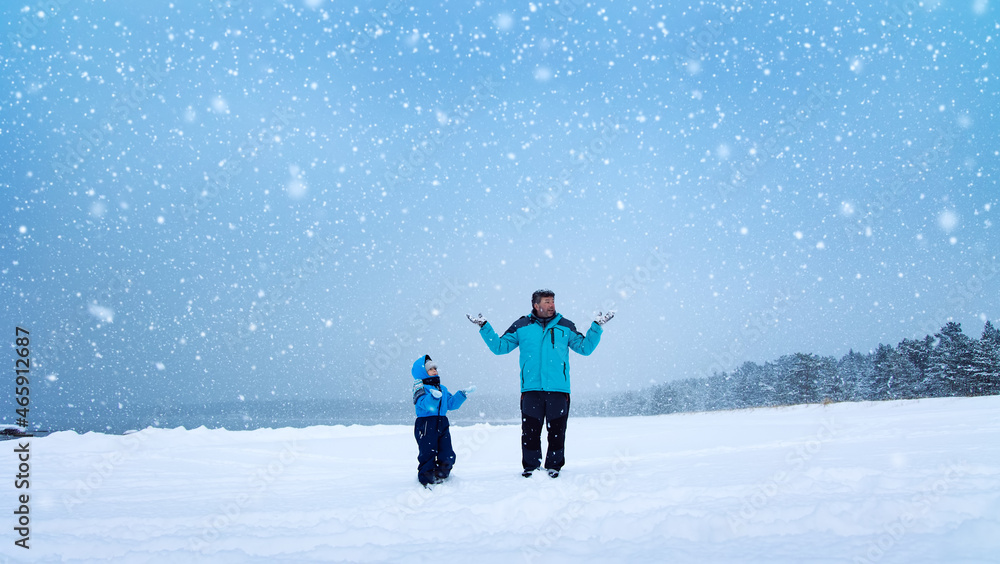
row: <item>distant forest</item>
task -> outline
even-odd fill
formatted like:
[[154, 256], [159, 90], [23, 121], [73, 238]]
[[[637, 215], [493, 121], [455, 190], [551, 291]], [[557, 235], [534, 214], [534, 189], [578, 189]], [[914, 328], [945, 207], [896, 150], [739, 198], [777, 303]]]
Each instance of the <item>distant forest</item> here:
[[650, 415], [683, 412], [719, 410], [826, 402], [910, 399], [934, 397], [1000, 395], [1000, 332], [988, 321], [979, 340], [964, 335], [959, 323], [949, 322], [937, 334], [918, 340], [905, 339], [896, 346], [882, 345], [867, 354], [851, 351], [840, 359], [805, 353], [795, 353], [761, 365], [748, 361], [732, 372], [716, 373], [707, 378], [692, 378], [666, 383], [635, 392], [626, 392], [587, 406], [593, 415], [604, 416]]

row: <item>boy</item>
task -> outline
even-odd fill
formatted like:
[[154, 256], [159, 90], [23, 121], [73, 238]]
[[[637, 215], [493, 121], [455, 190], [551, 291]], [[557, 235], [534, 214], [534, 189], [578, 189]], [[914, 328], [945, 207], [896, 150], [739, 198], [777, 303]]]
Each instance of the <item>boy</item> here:
[[418, 459], [418, 481], [426, 487], [443, 482], [449, 476], [456, 459], [451, 441], [447, 411], [458, 409], [475, 389], [474, 385], [453, 395], [441, 384], [436, 363], [426, 354], [414, 362], [411, 369], [411, 373], [414, 379], [413, 398], [416, 414], [414, 433], [419, 448]]

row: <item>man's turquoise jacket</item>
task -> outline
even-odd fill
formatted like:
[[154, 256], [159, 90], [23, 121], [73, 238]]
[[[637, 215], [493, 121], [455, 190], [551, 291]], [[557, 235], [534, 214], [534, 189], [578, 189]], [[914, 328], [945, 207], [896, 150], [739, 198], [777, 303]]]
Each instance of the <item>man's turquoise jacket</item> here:
[[546, 391], [570, 393], [570, 371], [568, 353], [570, 349], [582, 355], [590, 355], [599, 343], [602, 332], [601, 326], [594, 321], [585, 336], [578, 332], [574, 324], [557, 313], [545, 323], [533, 314], [521, 317], [511, 325], [503, 335], [499, 337], [488, 321], [480, 330], [480, 334], [491, 351], [498, 356], [520, 348], [520, 373], [521, 391]]

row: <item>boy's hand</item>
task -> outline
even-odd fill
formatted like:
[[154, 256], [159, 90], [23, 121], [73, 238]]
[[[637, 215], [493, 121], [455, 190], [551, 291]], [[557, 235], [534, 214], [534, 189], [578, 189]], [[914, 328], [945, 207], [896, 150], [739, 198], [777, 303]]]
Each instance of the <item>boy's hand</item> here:
[[475, 391], [478, 388], [474, 385], [471, 385], [465, 389], [461, 390], [459, 391], [461, 391], [467, 396]]
[[600, 311], [594, 321], [598, 324], [602, 326], [614, 317], [615, 313], [614, 311], [610, 311], [602, 314]]
[[436, 399], [440, 399], [443, 395], [441, 391], [435, 388], [429, 388], [429, 393]]

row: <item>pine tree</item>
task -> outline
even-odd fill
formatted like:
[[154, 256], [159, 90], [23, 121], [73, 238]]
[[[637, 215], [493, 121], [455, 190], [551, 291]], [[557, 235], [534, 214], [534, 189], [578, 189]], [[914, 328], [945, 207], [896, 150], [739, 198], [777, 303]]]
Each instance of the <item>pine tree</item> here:
[[837, 370], [837, 360], [833, 357], [817, 357], [817, 373], [816, 386], [817, 399], [824, 402], [829, 401], [843, 401], [844, 391], [844, 386], [843, 381]]
[[819, 357], [813, 354], [797, 353], [792, 356], [790, 370], [793, 403], [813, 403], [818, 401], [818, 384], [820, 377], [820, 366]]
[[904, 339], [897, 347], [898, 352], [907, 359], [912, 368], [907, 374], [906, 381], [899, 384], [903, 397], [915, 398], [922, 397], [928, 397], [929, 393], [925, 389], [926, 374], [930, 363], [930, 353], [935, 339], [929, 335], [922, 340]]
[[837, 372], [843, 384], [843, 401], [861, 401], [872, 399], [872, 388], [874, 376], [874, 368], [871, 355], [859, 353], [852, 350], [839, 361], [837, 368]]
[[674, 401], [675, 392], [674, 387], [671, 383], [666, 383], [654, 388], [653, 395], [652, 404], [649, 415], [672, 413], [678, 411]]
[[762, 367], [752, 362], [744, 362], [734, 373], [730, 381], [734, 387], [734, 408], [758, 407], [771, 404], [770, 396], [766, 392], [764, 378], [764, 371]]
[[704, 379], [700, 378], [687, 378], [676, 383], [678, 411], [687, 412], [704, 411], [705, 398], [704, 383]]
[[758, 388], [760, 392], [761, 406], [773, 406], [780, 405], [783, 401], [783, 386], [777, 365], [771, 362], [767, 362], [760, 367]]
[[879, 344], [874, 356], [874, 375], [871, 390], [871, 399], [878, 400], [884, 400], [893, 399], [893, 388], [895, 384], [895, 372], [894, 368], [896, 352], [890, 345]]
[[934, 396], [970, 395], [973, 366], [973, 345], [971, 340], [963, 334], [960, 324], [956, 322], [948, 322], [935, 337], [935, 343], [930, 353], [928, 369], [926, 375], [925, 384]]
[[722, 374], [715, 373], [705, 381], [706, 391], [705, 409], [709, 411], [727, 409], [731, 408], [733, 391], [730, 385], [730, 375], [724, 371]]
[[921, 380], [920, 371], [903, 351], [896, 349], [891, 358], [891, 367], [894, 383], [891, 393], [892, 399], [909, 399], [920, 397], [918, 391]]
[[794, 357], [790, 355], [786, 355], [781, 357], [773, 363], [769, 363], [773, 368], [771, 381], [773, 397], [776, 405], [791, 405], [797, 403], [798, 394], [796, 378], [794, 367]]
[[1000, 331], [987, 321], [980, 339], [974, 343], [973, 373], [974, 395], [993, 395], [1000, 394]]

